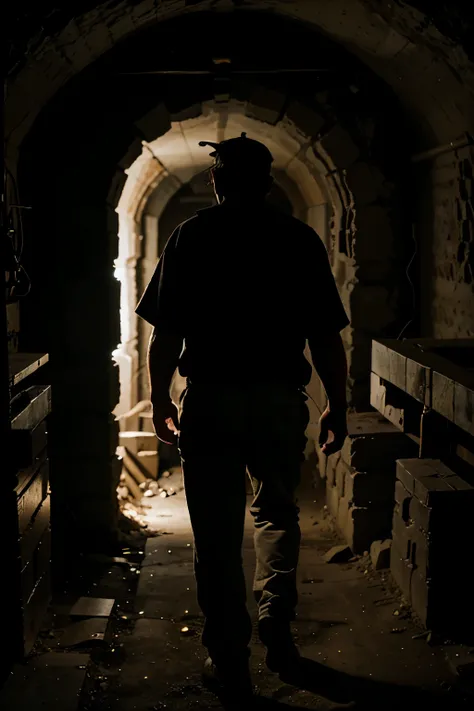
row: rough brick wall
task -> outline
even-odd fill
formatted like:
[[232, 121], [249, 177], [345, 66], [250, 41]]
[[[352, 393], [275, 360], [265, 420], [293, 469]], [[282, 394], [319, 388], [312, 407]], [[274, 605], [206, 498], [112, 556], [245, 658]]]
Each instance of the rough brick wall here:
[[341, 452], [330, 457], [323, 464], [326, 481], [327, 504], [329, 511], [342, 535], [355, 553], [359, 554], [370, 549], [370, 545], [373, 541], [390, 537], [393, 509], [395, 497], [396, 459], [404, 456], [417, 457], [417, 446], [409, 437], [398, 430], [377, 413], [350, 414], [348, 425], [349, 435]]
[[[423, 330], [438, 338], [474, 337], [474, 191], [473, 170], [474, 148], [468, 147], [458, 151], [440, 156], [430, 165], [428, 174], [424, 176], [425, 184], [424, 203], [433, 216], [425, 215], [426, 222], [419, 229], [425, 260], [426, 280], [432, 288], [423, 294]], [[433, 246], [429, 251], [430, 240]]]

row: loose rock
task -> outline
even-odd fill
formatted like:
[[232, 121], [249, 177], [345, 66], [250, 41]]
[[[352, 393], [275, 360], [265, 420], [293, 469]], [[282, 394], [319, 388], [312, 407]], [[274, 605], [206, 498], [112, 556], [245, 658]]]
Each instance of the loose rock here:
[[351, 550], [349, 546], [345, 545], [339, 545], [333, 547], [322, 556], [324, 561], [327, 563], [338, 563], [347, 562], [353, 555]]
[[390, 561], [391, 539], [386, 539], [384, 540], [379, 540], [372, 542], [370, 550], [370, 556], [372, 564], [375, 570], [390, 569]]

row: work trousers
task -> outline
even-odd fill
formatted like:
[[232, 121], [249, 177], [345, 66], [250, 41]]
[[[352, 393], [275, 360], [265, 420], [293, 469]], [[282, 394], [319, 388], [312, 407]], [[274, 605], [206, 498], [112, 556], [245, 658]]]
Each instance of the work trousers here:
[[295, 497], [306, 441], [305, 433], [309, 418], [305, 390], [286, 384], [228, 384], [194, 383], [188, 385], [181, 398], [179, 409], [180, 434], [179, 447], [182, 460], [185, 491], [194, 537], [194, 562], [198, 601], [205, 619], [202, 640], [214, 660], [248, 653], [252, 627], [246, 604], [246, 589], [242, 561], [242, 548], [246, 500], [246, 471], [250, 476], [253, 492], [253, 501], [250, 509], [255, 525], [256, 568], [253, 588], [259, 611], [259, 619], [269, 617], [286, 622], [293, 619], [297, 602], [296, 573], [300, 543], [299, 510]]

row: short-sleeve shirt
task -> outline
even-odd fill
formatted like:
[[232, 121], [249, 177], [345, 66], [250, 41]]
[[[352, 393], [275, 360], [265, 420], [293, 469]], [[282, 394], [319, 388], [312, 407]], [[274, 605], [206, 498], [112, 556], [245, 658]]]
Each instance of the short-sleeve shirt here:
[[183, 339], [184, 346], [179, 363], [179, 373], [193, 381], [226, 381], [230, 382], [275, 381], [306, 385], [311, 377], [311, 367], [304, 356], [306, 339], [342, 331], [349, 322], [338, 293], [325, 246], [314, 230], [299, 220], [266, 206], [237, 210], [224, 204], [198, 211], [195, 216], [178, 226], [169, 239], [152, 277], [136, 309], [136, 313], [159, 330], [174, 333]]

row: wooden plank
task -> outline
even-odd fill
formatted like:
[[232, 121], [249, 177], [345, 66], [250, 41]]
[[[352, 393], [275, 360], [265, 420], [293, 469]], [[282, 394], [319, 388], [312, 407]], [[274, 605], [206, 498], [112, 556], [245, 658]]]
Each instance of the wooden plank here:
[[422, 355], [423, 359], [416, 357], [415, 359], [423, 363], [433, 370], [443, 374], [447, 377], [468, 387], [474, 387], [474, 374], [470, 371], [448, 360], [447, 358], [428, 350], [423, 351], [418, 348], [418, 353]]
[[147, 450], [148, 451], [156, 449], [158, 441], [155, 432], [135, 431], [123, 431], [119, 433], [119, 444], [125, 447], [132, 455], [137, 455], [139, 451]]
[[124, 467], [137, 483], [137, 485], [146, 482], [149, 477], [143, 465], [129, 452], [127, 448], [123, 446], [120, 446], [116, 449], [123, 460]]
[[47, 459], [47, 449], [45, 448], [38, 456], [37, 461], [33, 462], [30, 466], [17, 472], [17, 485], [15, 489], [16, 496], [19, 497], [26, 489], [35, 476], [38, 471]]
[[[420, 402], [433, 409], [451, 422], [456, 420], [456, 424], [470, 434], [474, 434], [473, 411], [474, 371], [449, 360], [449, 348], [461, 346], [460, 342], [454, 340], [448, 342], [418, 339], [414, 340], [398, 341], [391, 339], [383, 339], [372, 342], [372, 371], [384, 379], [402, 389]], [[451, 407], [452, 382], [456, 382], [455, 394], [458, 389], [458, 406]], [[466, 352], [474, 346], [474, 338], [463, 341]], [[446, 345], [446, 356], [440, 355], [439, 351]], [[403, 378], [403, 358], [405, 358], [405, 384]]]
[[51, 533], [49, 525], [43, 532], [41, 537], [31, 556], [21, 571], [21, 593], [24, 607], [28, 605], [40, 580], [50, 570], [51, 548]]
[[35, 464], [47, 445], [47, 423], [44, 419], [32, 429], [17, 429], [11, 431], [12, 455], [15, 469], [23, 469]]
[[29, 404], [22, 409], [17, 415], [12, 418], [11, 426], [12, 430], [31, 430], [51, 412], [51, 386], [43, 386], [31, 387], [24, 391], [23, 395], [29, 400]]
[[19, 497], [17, 502], [18, 510], [18, 522], [20, 534], [24, 533], [31, 521], [35, 513], [45, 498], [45, 482], [47, 486], [49, 475], [49, 460], [46, 459], [28, 485], [23, 491]]
[[396, 407], [389, 402], [390, 394], [387, 387], [387, 383], [376, 374], [371, 372], [370, 399], [370, 404], [398, 429], [404, 432], [404, 421], [405, 413], [403, 407]]
[[394, 350], [389, 350], [389, 376], [388, 380], [396, 387], [404, 391], [406, 390], [406, 357], [400, 353]]
[[390, 363], [389, 350], [387, 346], [384, 342], [377, 340], [372, 340], [372, 361], [371, 370], [382, 379], [389, 380], [390, 376]]
[[409, 356], [406, 360], [406, 390], [407, 394], [413, 397], [418, 401], [425, 405], [430, 406], [429, 396], [431, 383], [430, 378], [431, 373], [430, 369], [420, 363]]
[[70, 611], [70, 616], [75, 617], [109, 617], [115, 603], [115, 599], [106, 598], [80, 597]]
[[451, 470], [439, 460], [433, 459], [399, 459], [397, 463], [397, 477], [411, 494], [415, 496], [426, 506], [430, 507], [440, 504], [440, 496], [448, 500], [453, 496], [465, 501], [468, 507], [474, 505], [474, 488]]
[[465, 431], [474, 436], [474, 390], [467, 388], [456, 381], [454, 389], [454, 421], [456, 425]]
[[455, 382], [443, 374], [433, 369], [432, 376], [431, 401], [431, 408], [452, 422], [454, 421], [454, 402]]
[[139, 463], [141, 468], [146, 471], [149, 477], [156, 480], [158, 478], [159, 462], [159, 456], [157, 451], [144, 451], [146, 450], [138, 452], [137, 457]]
[[49, 355], [46, 353], [10, 353], [9, 358], [10, 387], [14, 387], [49, 361]]
[[20, 539], [20, 555], [22, 563], [22, 568], [30, 560], [44, 533], [50, 523], [50, 497], [49, 494], [38, 510], [36, 514]]
[[429, 361], [429, 355], [418, 348], [412, 343], [390, 339], [372, 341], [372, 371], [424, 404], [426, 403], [426, 391], [428, 386], [430, 366]]

